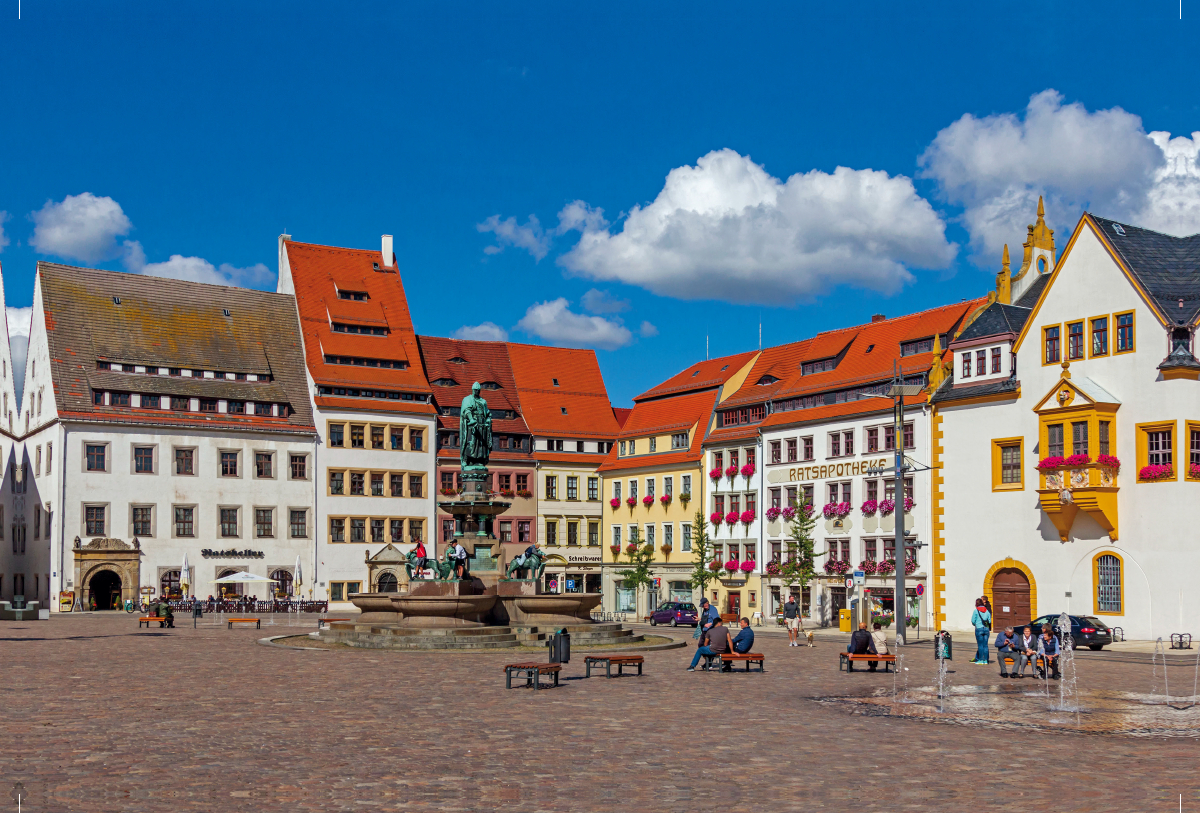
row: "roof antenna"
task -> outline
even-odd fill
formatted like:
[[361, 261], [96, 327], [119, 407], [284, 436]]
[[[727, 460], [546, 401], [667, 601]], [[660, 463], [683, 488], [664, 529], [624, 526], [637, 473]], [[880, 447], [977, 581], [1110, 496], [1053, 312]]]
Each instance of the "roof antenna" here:
[[762, 330], [761, 311], [760, 313], [759, 323], [758, 330], [758, 348], [761, 352], [762, 344]]

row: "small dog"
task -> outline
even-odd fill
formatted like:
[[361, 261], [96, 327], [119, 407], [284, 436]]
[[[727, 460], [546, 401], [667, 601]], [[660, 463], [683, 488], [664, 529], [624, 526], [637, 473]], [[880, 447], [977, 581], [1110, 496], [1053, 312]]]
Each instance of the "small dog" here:
[[807, 643], [807, 647], [813, 647], [814, 633], [810, 631], [802, 629], [799, 631], [805, 636]]

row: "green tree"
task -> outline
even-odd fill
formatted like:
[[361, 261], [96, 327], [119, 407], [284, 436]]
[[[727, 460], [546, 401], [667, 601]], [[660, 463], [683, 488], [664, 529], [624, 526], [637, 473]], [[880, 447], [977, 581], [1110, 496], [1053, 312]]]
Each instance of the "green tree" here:
[[635, 595], [643, 589], [653, 584], [654, 579], [650, 572], [654, 554], [654, 548], [648, 544], [642, 545], [637, 528], [631, 528], [629, 542], [625, 550], [630, 568], [618, 571], [617, 575], [621, 577], [624, 587], [634, 589]]
[[707, 521], [703, 516], [701, 511], [697, 510], [694, 519], [692, 529], [692, 548], [694, 556], [694, 564], [689, 584], [694, 589], [699, 589], [702, 597], [706, 594], [707, 586], [717, 578], [717, 574], [708, 567], [714, 552], [712, 541], [707, 532]]
[[790, 590], [798, 586], [802, 589], [807, 586], [815, 574], [815, 557], [829, 552], [814, 554], [813, 530], [817, 521], [812, 504], [796, 505], [793, 500], [794, 515], [789, 524], [789, 538], [786, 542], [787, 550], [786, 559], [780, 570], [781, 580]]

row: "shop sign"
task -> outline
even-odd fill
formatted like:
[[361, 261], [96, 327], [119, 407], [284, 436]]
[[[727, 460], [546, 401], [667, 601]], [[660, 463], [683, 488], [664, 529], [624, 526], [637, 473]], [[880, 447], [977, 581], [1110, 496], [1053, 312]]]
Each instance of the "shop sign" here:
[[602, 559], [602, 555], [598, 553], [593, 554], [570, 554], [566, 557], [568, 562], [573, 563], [601, 563]]
[[[888, 457], [835, 464], [793, 467], [787, 469], [787, 481], [808, 481], [851, 476], [866, 475], [869, 469], [878, 469], [887, 465]], [[769, 478], [771, 482], [775, 482], [774, 478]]]
[[740, 587], [746, 585], [746, 579], [734, 580], [736, 579], [721, 579], [720, 581], [723, 586], [730, 587]]
[[239, 550], [235, 549], [219, 550], [205, 549], [201, 551], [202, 558], [265, 558], [265, 552], [247, 549]]

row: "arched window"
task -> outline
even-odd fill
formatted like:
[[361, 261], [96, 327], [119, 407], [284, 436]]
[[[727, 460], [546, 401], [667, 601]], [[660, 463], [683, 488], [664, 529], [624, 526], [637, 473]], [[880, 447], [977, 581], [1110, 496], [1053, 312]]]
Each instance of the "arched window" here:
[[[243, 585], [231, 583], [229, 584], [222, 584], [218, 585], [222, 595], [227, 596], [242, 595]], [[240, 571], [234, 569], [225, 569], [219, 574], [218, 578], [224, 578]]]
[[398, 591], [398, 582], [394, 573], [386, 572], [379, 576], [377, 584], [377, 592], [386, 593], [393, 593]]
[[283, 569], [277, 569], [270, 574], [270, 578], [278, 582], [275, 588], [278, 593], [289, 596], [293, 595], [293, 577], [290, 571]]
[[160, 595], [166, 597], [180, 593], [181, 585], [181, 570], [168, 570], [162, 574], [160, 584]]
[[1123, 563], [1119, 556], [1111, 553], [1103, 553], [1094, 558], [1095, 610], [1096, 614], [1123, 614]]

